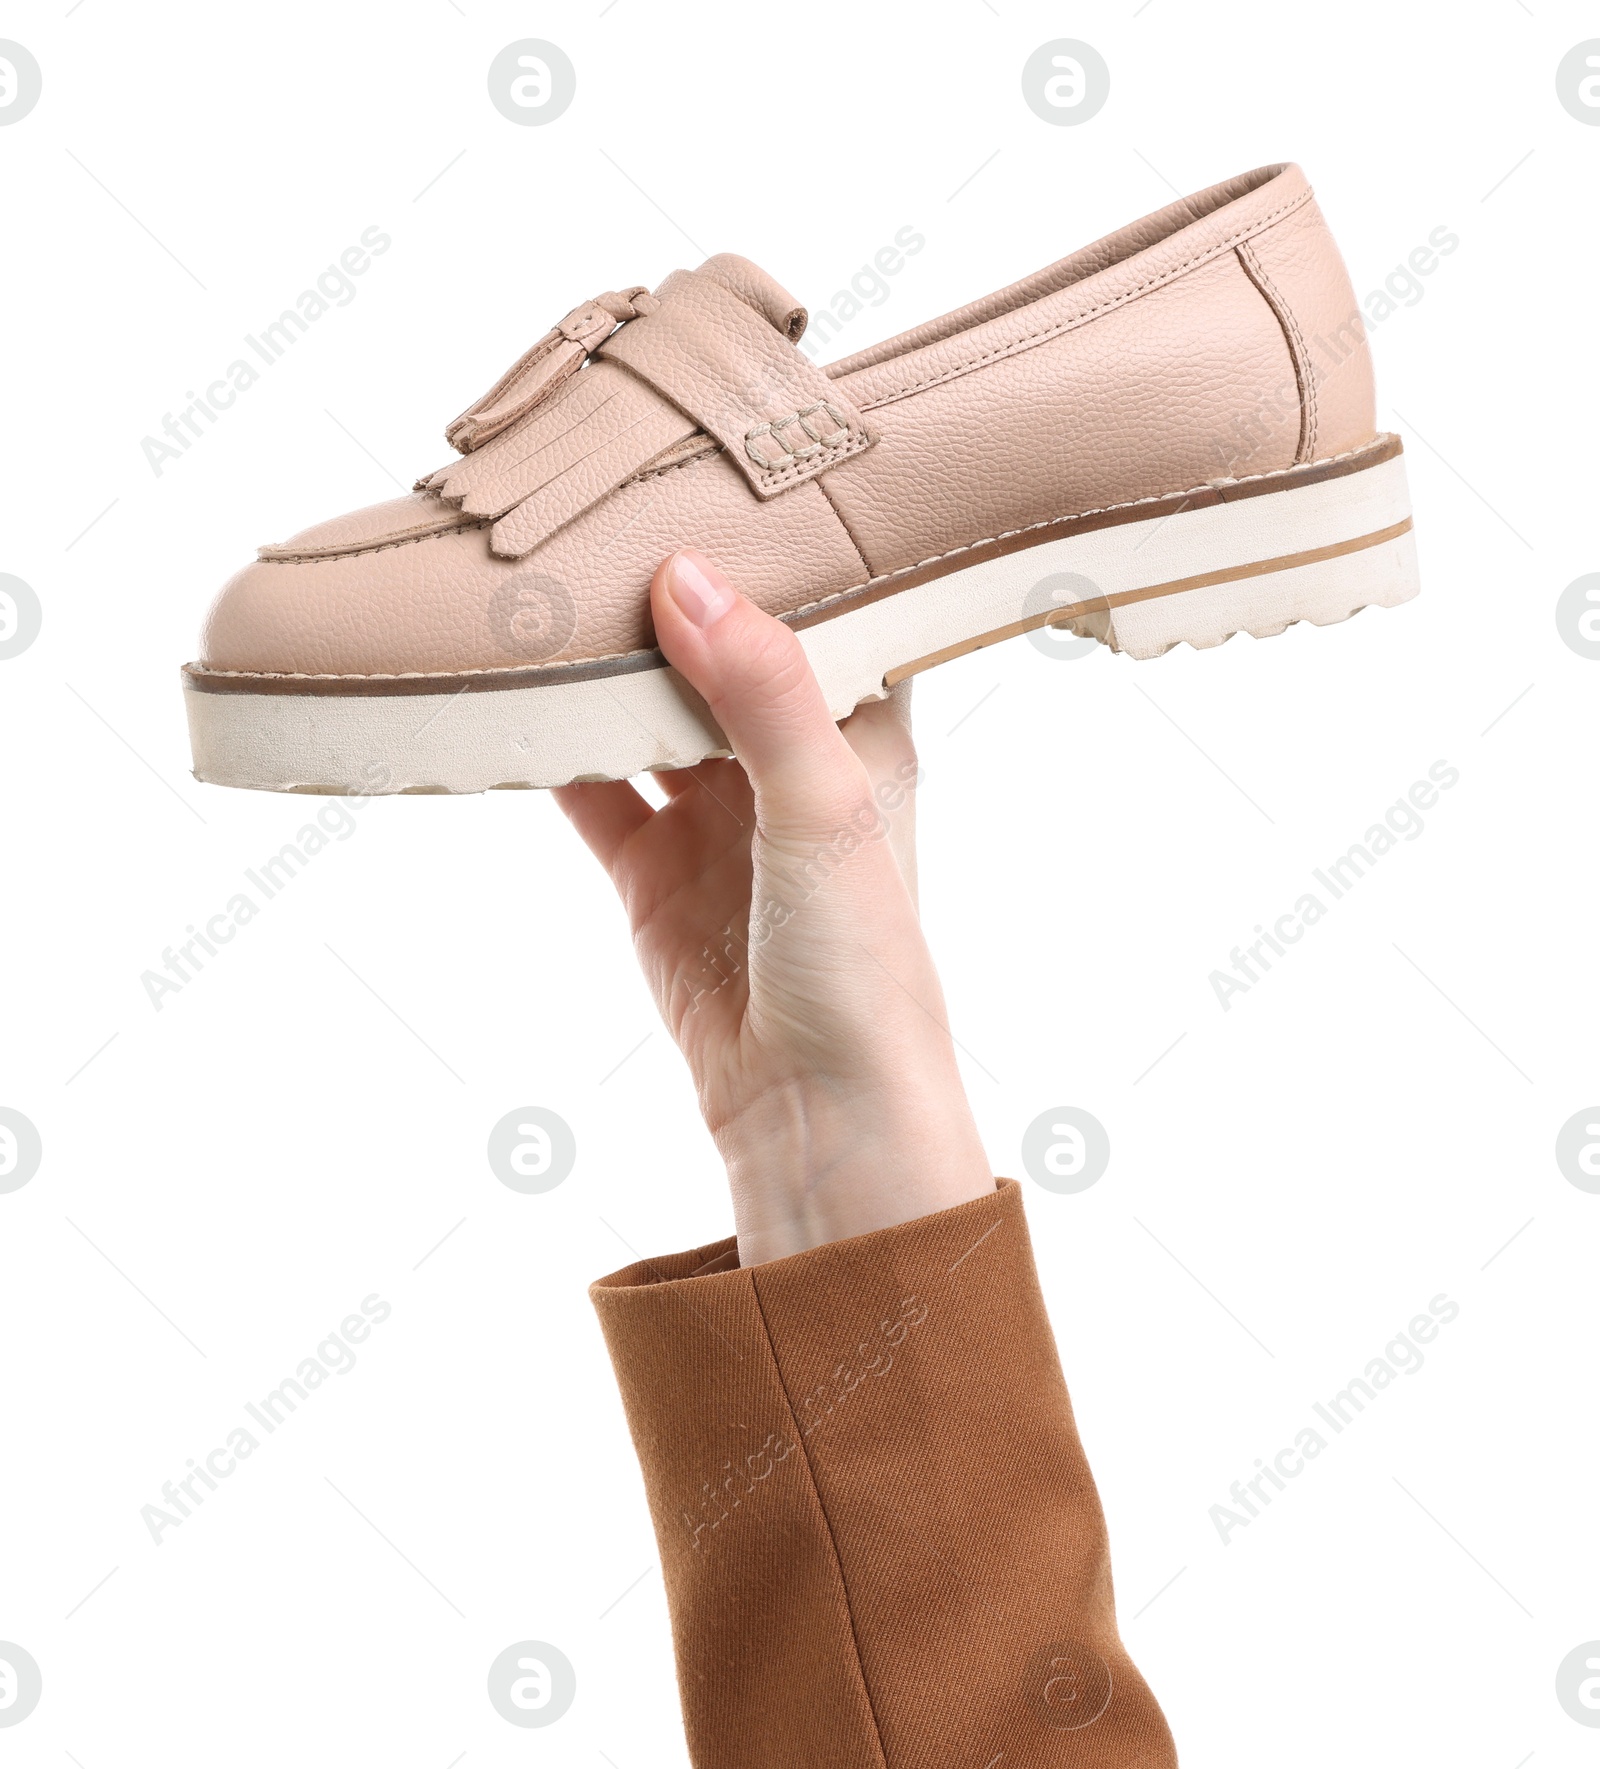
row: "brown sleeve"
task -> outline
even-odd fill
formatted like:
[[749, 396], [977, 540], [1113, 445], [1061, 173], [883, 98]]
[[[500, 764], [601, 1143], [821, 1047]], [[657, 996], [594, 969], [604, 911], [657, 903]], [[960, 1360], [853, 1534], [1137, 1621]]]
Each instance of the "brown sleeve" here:
[[1018, 1185], [1003, 1180], [996, 1194], [919, 1220], [744, 1270], [730, 1241], [626, 1268], [591, 1287], [617, 1375], [651, 1504], [670, 1606], [691, 1760], [700, 1769], [1169, 1769], [1177, 1762], [1165, 1719], [1117, 1636], [1105, 1522], [1078, 1437], [1035, 1270]]

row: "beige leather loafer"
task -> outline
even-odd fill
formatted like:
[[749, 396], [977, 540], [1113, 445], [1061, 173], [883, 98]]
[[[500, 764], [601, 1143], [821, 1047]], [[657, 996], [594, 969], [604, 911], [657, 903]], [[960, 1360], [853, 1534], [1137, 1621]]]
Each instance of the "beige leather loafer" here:
[[929, 666], [1044, 624], [1070, 627], [1138, 658], [1394, 605], [1418, 589], [1400, 440], [1376, 433], [1370, 357], [1347, 271], [1299, 168], [1273, 165], [1185, 199], [1000, 292], [823, 369], [796, 349], [807, 315], [768, 275], [735, 255], [576, 307], [447, 431], [459, 455], [402, 498], [326, 522], [262, 552], [222, 590], [206, 621], [202, 660], [183, 671], [198, 778], [226, 785], [335, 793], [537, 787], [685, 765], [727, 750], [708, 709], [654, 650], [647, 584], [660, 559], [682, 545], [709, 552], [759, 604], [798, 629], [836, 717]]

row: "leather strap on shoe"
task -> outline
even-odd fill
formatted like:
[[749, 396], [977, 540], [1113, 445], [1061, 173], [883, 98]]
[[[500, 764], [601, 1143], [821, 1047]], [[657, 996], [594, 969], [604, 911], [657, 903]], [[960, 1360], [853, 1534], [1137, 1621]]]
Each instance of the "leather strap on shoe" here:
[[753, 266], [725, 257], [705, 269], [760, 278], [773, 303], [759, 309], [715, 274], [675, 271], [653, 296], [641, 287], [599, 297], [570, 313], [450, 426], [446, 435], [464, 457], [418, 483], [473, 516], [495, 518], [490, 547], [501, 557], [520, 557], [665, 453], [702, 436], [721, 445], [758, 497], [774, 497], [871, 445], [861, 415], [789, 341], [803, 331], [804, 315]]
[[783, 335], [722, 284], [698, 273], [680, 270], [669, 275], [656, 292], [654, 309], [619, 329], [597, 348], [600, 357], [621, 362], [696, 419], [706, 433], [720, 442], [760, 497], [771, 497], [868, 447], [871, 440], [863, 419], [821, 370], [804, 358]]

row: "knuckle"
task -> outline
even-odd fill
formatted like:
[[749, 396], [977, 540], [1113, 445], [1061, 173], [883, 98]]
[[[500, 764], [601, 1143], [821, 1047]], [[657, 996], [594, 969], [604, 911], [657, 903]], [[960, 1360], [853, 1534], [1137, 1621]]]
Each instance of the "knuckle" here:
[[758, 691], [771, 702], [805, 701], [814, 688], [811, 667], [798, 638], [790, 628], [775, 620], [768, 619], [762, 622], [742, 660], [746, 689]]

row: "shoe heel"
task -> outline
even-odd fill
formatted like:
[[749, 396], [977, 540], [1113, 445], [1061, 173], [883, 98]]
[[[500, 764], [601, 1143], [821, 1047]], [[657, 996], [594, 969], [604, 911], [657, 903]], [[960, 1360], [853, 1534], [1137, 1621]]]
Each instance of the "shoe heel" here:
[[1181, 643], [1204, 650], [1243, 632], [1258, 638], [1274, 636], [1300, 621], [1322, 626], [1344, 621], [1367, 606], [1394, 607], [1418, 595], [1420, 580], [1403, 463], [1396, 438], [1394, 452], [1375, 466], [1321, 483], [1273, 492], [1219, 508], [1209, 523], [1185, 527], [1181, 517], [1148, 534], [1138, 550], [1155, 556], [1127, 561], [1138, 577], [1158, 579], [1114, 592], [1090, 606], [1049, 621], [1139, 660], [1158, 656]]

